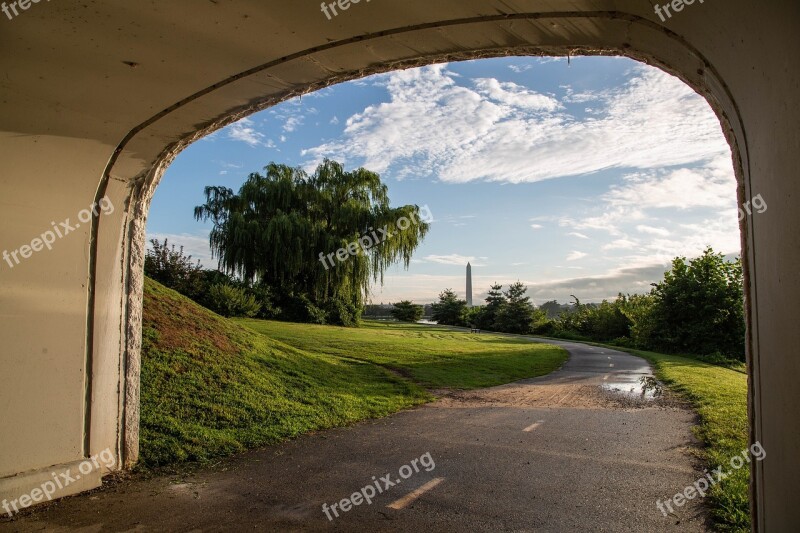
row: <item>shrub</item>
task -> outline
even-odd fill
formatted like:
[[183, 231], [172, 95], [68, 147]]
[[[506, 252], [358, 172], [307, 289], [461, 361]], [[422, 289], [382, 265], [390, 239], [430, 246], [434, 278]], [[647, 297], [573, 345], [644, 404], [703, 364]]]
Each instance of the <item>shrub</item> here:
[[259, 313], [261, 306], [252, 294], [248, 294], [244, 289], [226, 284], [217, 284], [212, 286], [209, 292], [209, 296], [212, 303], [212, 310], [226, 317], [253, 317]]
[[390, 312], [393, 317], [400, 321], [407, 322], [416, 322], [422, 318], [424, 314], [424, 310], [423, 306], [414, 304], [410, 301], [406, 300], [394, 304], [393, 308]]
[[556, 333], [556, 323], [552, 320], [546, 320], [534, 324], [532, 329], [532, 333], [538, 335], [551, 336]]
[[358, 326], [360, 321], [361, 311], [351, 304], [350, 304], [337, 299], [328, 301], [324, 306], [325, 319], [328, 324], [346, 327], [353, 327]]
[[467, 304], [465, 300], [459, 300], [452, 289], [447, 289], [439, 295], [439, 302], [432, 304], [432, 317], [434, 321], [441, 325], [460, 326], [468, 325], [464, 322], [467, 312]]
[[280, 320], [302, 323], [318, 324], [323, 325], [327, 323], [327, 312], [316, 305], [305, 295], [287, 295], [282, 296], [280, 306], [282, 311], [279, 317]]
[[275, 301], [274, 291], [266, 285], [262, 284], [258, 284], [246, 289], [246, 292], [254, 297], [260, 306], [260, 310], [255, 316], [260, 319], [275, 319], [279, 317], [281, 313], [281, 309], [275, 305], [274, 301]]
[[155, 239], [150, 240], [152, 248], [147, 251], [145, 259], [145, 274], [152, 279], [180, 293], [193, 298], [203, 292], [203, 270], [198, 260], [193, 264], [191, 255], [185, 255], [183, 246], [176, 250], [175, 245], [169, 246], [167, 238], [161, 243]]

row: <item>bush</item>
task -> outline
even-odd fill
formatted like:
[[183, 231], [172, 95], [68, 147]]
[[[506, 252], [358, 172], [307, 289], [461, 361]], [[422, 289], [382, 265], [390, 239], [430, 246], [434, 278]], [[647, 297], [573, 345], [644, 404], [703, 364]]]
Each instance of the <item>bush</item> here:
[[324, 306], [326, 324], [348, 327], [355, 327], [359, 325], [361, 314], [361, 310], [350, 304], [337, 299], [328, 301]]
[[466, 300], [459, 300], [452, 289], [447, 289], [439, 295], [439, 302], [432, 304], [432, 319], [440, 325], [459, 326], [466, 326], [465, 318], [467, 314], [467, 305]]
[[252, 294], [248, 294], [244, 289], [226, 284], [217, 284], [212, 286], [209, 292], [209, 297], [212, 303], [212, 310], [226, 317], [245, 317], [249, 318], [253, 317], [259, 313], [261, 306]]
[[203, 292], [203, 270], [198, 260], [193, 264], [191, 255], [185, 255], [183, 246], [176, 250], [175, 245], [169, 246], [167, 238], [163, 244], [155, 239], [150, 240], [152, 248], [147, 251], [145, 259], [145, 274], [152, 279], [184, 295], [194, 298]]
[[619, 337], [609, 342], [609, 344], [621, 347], [628, 348], [634, 348], [633, 343], [630, 338], [626, 337]]
[[414, 304], [410, 301], [407, 300], [396, 303], [391, 311], [391, 315], [399, 321], [408, 322], [416, 322], [422, 318], [424, 314], [424, 310], [423, 306]]
[[327, 312], [316, 305], [305, 295], [284, 295], [281, 300], [281, 313], [278, 319], [286, 321], [324, 325], [327, 321]]
[[275, 297], [272, 289], [264, 284], [259, 284], [247, 288], [246, 292], [254, 297], [261, 307], [259, 311], [255, 316], [260, 319], [267, 319], [265, 320], [275, 319], [279, 317], [281, 313], [281, 309], [274, 304]]
[[536, 335], [549, 336], [553, 336], [556, 332], [556, 323], [552, 320], [548, 320], [546, 321], [542, 321], [534, 324], [532, 329], [532, 333]]

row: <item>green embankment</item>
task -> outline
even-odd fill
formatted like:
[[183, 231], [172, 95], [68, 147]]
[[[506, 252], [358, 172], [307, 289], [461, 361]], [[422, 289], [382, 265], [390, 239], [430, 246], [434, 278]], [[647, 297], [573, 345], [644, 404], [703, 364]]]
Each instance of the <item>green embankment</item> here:
[[306, 432], [351, 424], [363, 419], [381, 417], [432, 400], [425, 387], [469, 388], [492, 385], [548, 373], [559, 367], [567, 357], [565, 351], [488, 335], [475, 338], [463, 333], [412, 325], [368, 325], [362, 330], [256, 321], [234, 321], [225, 319], [149, 279], [145, 282], [141, 390], [140, 465], [145, 468], [191, 461], [203, 461], [295, 437]]

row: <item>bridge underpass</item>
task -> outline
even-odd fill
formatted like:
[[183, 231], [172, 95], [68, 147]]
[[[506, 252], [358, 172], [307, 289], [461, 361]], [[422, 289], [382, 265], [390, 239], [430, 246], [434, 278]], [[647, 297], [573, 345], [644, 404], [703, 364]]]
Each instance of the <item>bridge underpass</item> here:
[[[0, 498], [27, 492], [57, 471], [75, 467], [85, 458], [110, 449], [116, 465], [132, 466], [137, 459], [142, 277], [147, 209], [162, 172], [181, 149], [200, 137], [249, 114], [296, 95], [377, 72], [444, 61], [511, 55], [618, 54], [653, 64], [678, 76], [704, 96], [717, 113], [733, 149], [741, 204], [759, 194], [769, 199], [770, 210], [756, 219], [743, 219], [742, 241], [746, 278], [752, 437], [768, 450], [770, 460], [753, 464], [754, 528], [778, 532], [800, 522], [793, 496], [800, 487], [800, 460], [795, 452], [800, 435], [800, 391], [796, 385], [800, 285], [798, 281], [798, 191], [798, 64], [792, 51], [800, 25], [800, 6], [777, 0], [755, 6], [743, 0], [696, 3], [662, 19], [650, 3], [627, 1], [446, 0], [360, 3], [329, 18], [318, 5], [238, 0], [199, 3], [182, 0], [140, 6], [114, 1], [16, 3], [17, 14], [0, 16], [2, 79], [0, 93], [0, 186], [2, 202], [1, 248], [18, 254], [0, 263], [0, 316], [3, 431], [0, 435]], [[100, 484], [101, 469], [69, 487], [77, 492]], [[49, 244], [43, 236], [51, 231], [59, 235]]]

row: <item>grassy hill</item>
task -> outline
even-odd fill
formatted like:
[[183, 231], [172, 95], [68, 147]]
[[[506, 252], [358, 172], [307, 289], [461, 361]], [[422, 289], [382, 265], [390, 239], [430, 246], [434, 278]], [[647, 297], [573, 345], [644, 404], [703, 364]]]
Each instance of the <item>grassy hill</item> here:
[[351, 424], [367, 418], [381, 417], [432, 400], [425, 387], [469, 388], [503, 383], [552, 372], [564, 362], [567, 354], [559, 348], [530, 344], [514, 339], [484, 335], [478, 337], [437, 328], [395, 324], [370, 325], [359, 330], [250, 320], [236, 322], [219, 316], [149, 279], [145, 280], [141, 393], [141, 466], [146, 468], [189, 461], [203, 461], [251, 448], [272, 444], [310, 431]]

